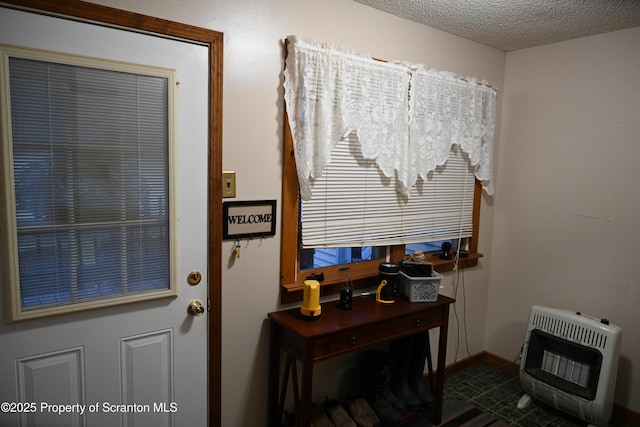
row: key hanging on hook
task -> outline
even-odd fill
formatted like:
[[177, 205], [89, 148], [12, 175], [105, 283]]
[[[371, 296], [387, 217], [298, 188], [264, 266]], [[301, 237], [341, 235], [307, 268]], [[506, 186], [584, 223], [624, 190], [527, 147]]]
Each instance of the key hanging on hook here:
[[236, 259], [239, 259], [240, 257], [240, 249], [241, 251], [240, 239], [236, 240], [235, 245], [233, 251], [234, 251], [236, 255]]

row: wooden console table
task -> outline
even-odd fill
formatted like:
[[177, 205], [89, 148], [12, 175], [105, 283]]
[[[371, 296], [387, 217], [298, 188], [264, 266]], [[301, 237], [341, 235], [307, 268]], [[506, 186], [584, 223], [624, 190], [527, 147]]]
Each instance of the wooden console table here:
[[[292, 376], [294, 399], [298, 421], [297, 427], [310, 427], [313, 371], [314, 363], [348, 353], [365, 349], [370, 346], [439, 327], [438, 357], [434, 391], [437, 402], [433, 414], [433, 422], [437, 425], [441, 422], [449, 307], [455, 300], [441, 294], [436, 302], [411, 303], [401, 298], [393, 304], [377, 303], [374, 296], [362, 296], [353, 299], [353, 310], [349, 311], [339, 310], [338, 301], [322, 304], [322, 316], [321, 320], [309, 321], [302, 319], [298, 308], [270, 313], [271, 329], [269, 372], [269, 427], [281, 427], [283, 408], [290, 372]], [[285, 373], [280, 387], [280, 349], [284, 349], [287, 355]], [[296, 365], [296, 359], [302, 363], [301, 376], [301, 392], [299, 392]]]

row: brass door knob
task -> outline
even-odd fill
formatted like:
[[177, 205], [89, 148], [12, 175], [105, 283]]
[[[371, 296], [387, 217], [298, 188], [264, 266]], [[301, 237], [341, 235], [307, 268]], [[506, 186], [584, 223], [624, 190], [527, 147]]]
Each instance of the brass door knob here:
[[199, 300], [191, 300], [189, 304], [187, 310], [190, 315], [195, 316], [201, 316], [204, 314], [205, 310], [204, 306], [202, 304]]

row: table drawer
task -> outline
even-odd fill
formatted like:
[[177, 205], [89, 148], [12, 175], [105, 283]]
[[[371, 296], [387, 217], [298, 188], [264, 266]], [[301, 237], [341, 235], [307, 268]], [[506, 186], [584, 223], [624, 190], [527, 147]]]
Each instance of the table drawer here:
[[343, 331], [317, 338], [315, 341], [314, 359], [319, 360], [335, 356], [369, 346], [378, 343], [383, 342], [422, 331], [425, 331], [438, 324], [439, 313], [435, 318], [432, 313], [418, 313], [411, 315], [373, 324], [353, 327], [348, 330]]

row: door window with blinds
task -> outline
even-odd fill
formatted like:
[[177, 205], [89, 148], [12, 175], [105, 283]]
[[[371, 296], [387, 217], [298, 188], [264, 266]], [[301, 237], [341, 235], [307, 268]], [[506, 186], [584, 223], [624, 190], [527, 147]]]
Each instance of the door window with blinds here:
[[2, 269], [9, 321], [174, 295], [176, 283], [173, 279], [171, 183], [171, 155], [173, 143], [173, 94], [175, 79], [173, 70], [4, 46], [0, 46], [2, 57], [2, 188], [3, 202]]

